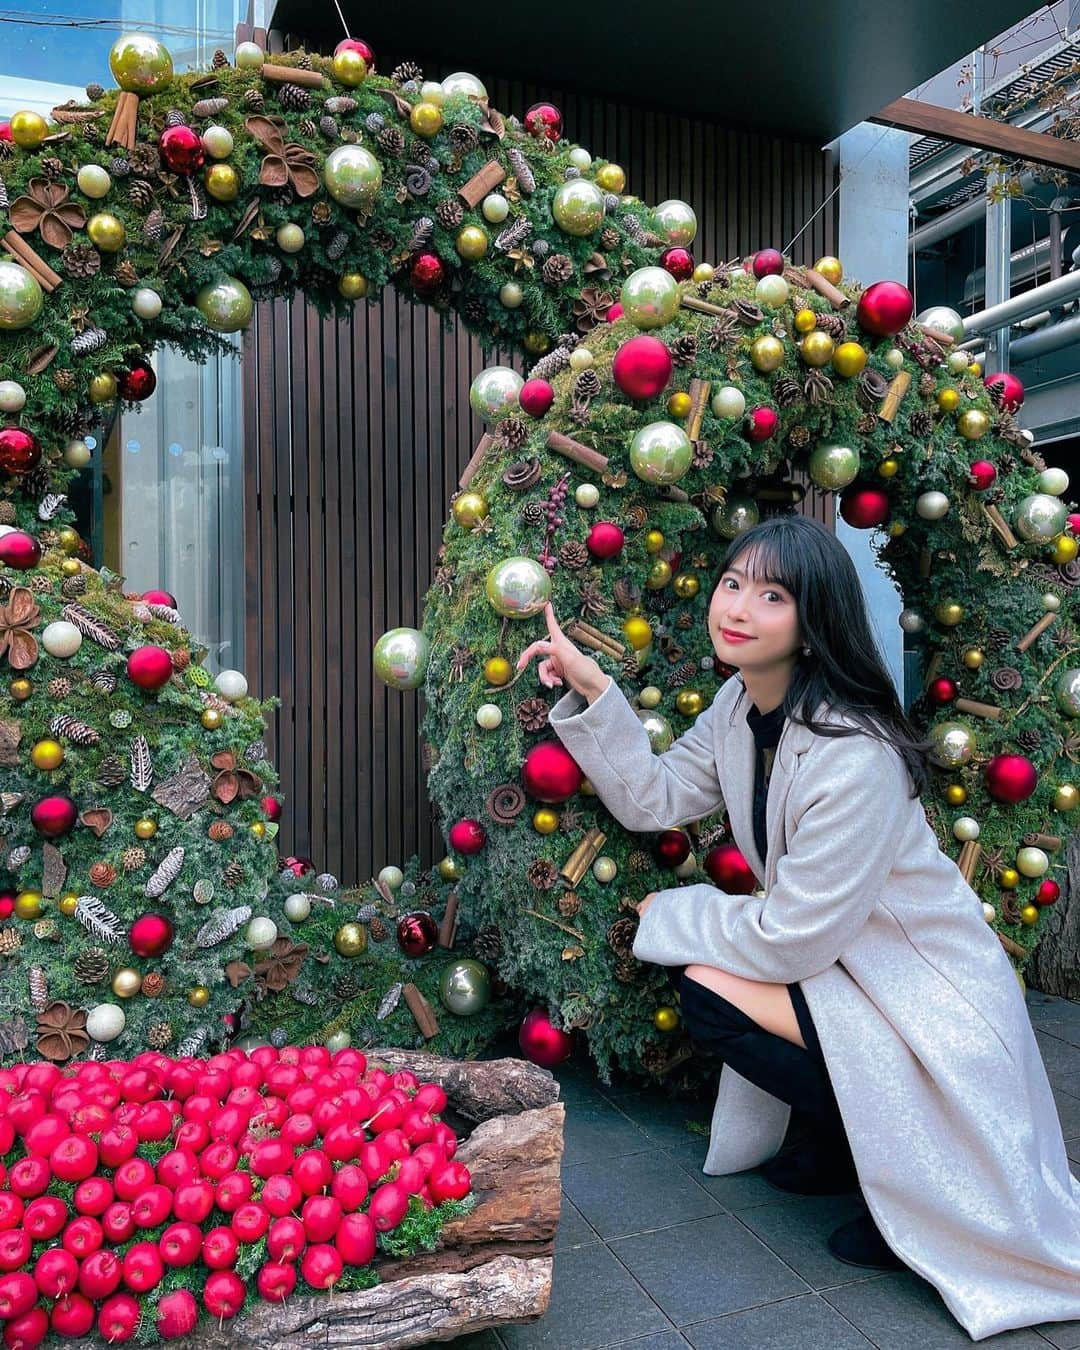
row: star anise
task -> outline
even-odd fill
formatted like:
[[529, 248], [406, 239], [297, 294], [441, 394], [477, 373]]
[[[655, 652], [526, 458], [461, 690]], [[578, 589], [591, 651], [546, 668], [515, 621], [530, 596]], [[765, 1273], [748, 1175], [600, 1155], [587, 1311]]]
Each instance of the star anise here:
[[577, 807], [568, 806], [559, 812], [559, 829], [568, 834], [572, 834], [581, 827], [581, 812]]
[[86, 1030], [87, 1011], [73, 1009], [66, 1003], [58, 1000], [50, 1003], [37, 1017], [37, 1049], [44, 1058], [57, 1062], [66, 1061], [85, 1049], [90, 1044], [90, 1037]]
[[583, 333], [591, 331], [605, 316], [614, 303], [614, 297], [611, 293], [592, 287], [586, 287], [574, 303], [573, 310], [578, 330]]
[[443, 565], [436, 568], [433, 577], [434, 583], [442, 589], [448, 598], [452, 598], [453, 588], [456, 578], [455, 570], [452, 566]]
[[11, 203], [9, 214], [11, 225], [21, 234], [30, 233], [37, 229], [45, 243], [57, 249], [63, 249], [72, 241], [74, 231], [86, 224], [86, 214], [80, 206], [67, 200], [70, 194], [68, 187], [44, 178], [34, 178], [29, 181], [27, 194], [21, 195]]
[[212, 755], [210, 761], [213, 767], [219, 770], [211, 789], [213, 795], [226, 806], [237, 797], [241, 800], [261, 795], [263, 785], [261, 779], [249, 770], [237, 767], [236, 757], [231, 750], [223, 750]]
[[1074, 763], [1080, 763], [1080, 733], [1070, 733], [1063, 739], [1063, 752], [1070, 761]]
[[734, 315], [727, 315], [716, 318], [706, 331], [705, 337], [710, 350], [715, 351], [734, 340], [738, 331], [738, 325]]
[[309, 949], [307, 943], [293, 943], [290, 939], [282, 937], [275, 941], [266, 958], [255, 965], [254, 970], [256, 982], [271, 992], [280, 993], [299, 977], [304, 961]]
[[0, 605], [0, 658], [6, 654], [9, 665], [16, 670], [27, 670], [38, 658], [38, 644], [31, 631], [40, 622], [41, 612], [29, 588], [18, 586], [12, 589], [7, 601]]
[[450, 678], [456, 682], [462, 682], [466, 668], [472, 663], [473, 657], [469, 649], [458, 646], [453, 649], [449, 661], [451, 674]]
[[180, 180], [180, 176], [165, 170], [158, 171], [158, 178], [164, 188], [170, 197], [177, 200], [181, 198]]
[[1005, 868], [1006, 864], [1004, 850], [999, 848], [985, 850], [982, 854], [980, 861], [987, 875], [993, 878]]

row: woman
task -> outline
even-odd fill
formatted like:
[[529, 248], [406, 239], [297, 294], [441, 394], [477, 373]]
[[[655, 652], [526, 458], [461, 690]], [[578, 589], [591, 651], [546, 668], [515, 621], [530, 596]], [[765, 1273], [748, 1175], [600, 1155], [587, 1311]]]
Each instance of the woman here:
[[[1045, 1321], [1080, 1319], [1080, 1183], [1071, 1177], [1054, 1101], [1017, 980], [971, 886], [940, 848], [918, 797], [928, 780], [926, 748], [905, 717], [876, 649], [855, 568], [836, 536], [808, 518], [781, 516], [744, 531], [729, 547], [708, 613], [709, 634], [719, 659], [738, 669], [695, 723], [664, 755], [654, 755], [642, 724], [614, 681], [563, 635], [548, 605], [549, 639], [528, 646], [518, 664], [539, 653], [541, 683], [572, 686], [549, 713], [552, 725], [612, 815], [631, 831], [660, 831], [705, 817], [725, 803], [735, 841], [763, 886], [752, 895], [732, 895], [700, 883], [646, 896], [633, 951], [638, 958], [673, 968], [691, 1041], [724, 1059], [704, 1172], [725, 1175], [770, 1162], [774, 1183], [795, 1191], [844, 1189], [856, 1178], [869, 1211], [830, 1236], [829, 1246], [842, 1259], [879, 1268], [906, 1265], [933, 1283], [972, 1339]], [[777, 1158], [795, 1106], [804, 1129], [800, 1148]], [[769, 739], [777, 742], [766, 784]]]

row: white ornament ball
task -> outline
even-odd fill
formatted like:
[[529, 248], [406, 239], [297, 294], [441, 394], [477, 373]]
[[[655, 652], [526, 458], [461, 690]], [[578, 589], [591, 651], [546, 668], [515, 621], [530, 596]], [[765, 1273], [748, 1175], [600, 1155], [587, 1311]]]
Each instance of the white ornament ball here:
[[112, 185], [112, 180], [107, 170], [102, 166], [95, 164], [88, 164], [81, 167], [77, 173], [76, 180], [80, 191], [86, 196], [93, 199], [100, 199], [107, 195]]
[[16, 531], [16, 526], [10, 525], [0, 525], [0, 538], [4, 537], [7, 534]]
[[969, 816], [960, 816], [954, 821], [953, 828], [954, 835], [959, 841], [966, 842], [979, 839], [981, 828], [976, 818]]
[[42, 645], [50, 655], [63, 659], [70, 658], [78, 652], [82, 644], [82, 634], [75, 625], [67, 621], [59, 620], [48, 624], [41, 635]]
[[909, 607], [903, 609], [898, 617], [898, 623], [904, 632], [913, 635], [922, 632], [925, 627], [925, 622], [922, 616], [914, 609]]
[[747, 270], [740, 266], [729, 269], [727, 275], [733, 280], [738, 280], [748, 276]]
[[378, 875], [378, 880], [393, 891], [399, 890], [404, 880], [404, 875], [401, 869], [393, 864], [382, 867]]
[[162, 311], [162, 298], [154, 289], [147, 287], [139, 287], [132, 293], [132, 309], [136, 316], [147, 321], [155, 319]]
[[260, 69], [265, 61], [265, 54], [260, 46], [256, 42], [246, 41], [237, 45], [234, 52], [234, 63], [237, 69], [245, 69], [249, 70]]
[[445, 97], [464, 94], [469, 97], [483, 99], [487, 97], [487, 90], [481, 81], [475, 76], [467, 72], [456, 72], [442, 79], [442, 88]]
[[500, 726], [503, 719], [502, 711], [496, 704], [486, 703], [479, 706], [475, 714], [477, 724], [484, 730], [495, 730]]
[[92, 462], [92, 452], [83, 440], [71, 440], [67, 444], [63, 453], [64, 462], [70, 467], [77, 469], [84, 468]]
[[301, 892], [288, 895], [283, 906], [286, 917], [293, 923], [301, 923], [310, 916], [312, 906], [309, 897]]
[[126, 1014], [117, 1004], [102, 1003], [92, 1008], [87, 1016], [86, 1030], [93, 1040], [104, 1043], [114, 1041], [122, 1032], [126, 1023]]
[[24, 388], [17, 382], [13, 380], [2, 380], [0, 384], [0, 411], [11, 413], [18, 412], [26, 405], [26, 394]]
[[778, 309], [786, 303], [790, 292], [789, 284], [781, 275], [772, 274], [761, 278], [757, 283], [755, 289], [755, 297], [758, 303], [765, 308]]
[[695, 854], [692, 851], [683, 862], [674, 868], [674, 875], [680, 879], [685, 879], [694, 875], [697, 869], [697, 862]]
[[214, 680], [214, 687], [217, 693], [228, 702], [234, 703], [247, 696], [248, 690], [248, 683], [245, 677], [241, 672], [231, 669], [227, 669], [220, 672]]
[[1057, 612], [1060, 610], [1061, 600], [1059, 596], [1053, 593], [1046, 593], [1040, 598], [1045, 612]]
[[502, 194], [492, 193], [483, 199], [481, 208], [483, 216], [488, 222], [497, 224], [505, 221], [509, 212], [509, 202]]
[[890, 349], [886, 352], [885, 361], [891, 370], [898, 371], [903, 368], [905, 359], [903, 351], [895, 347]]
[[949, 353], [947, 361], [948, 369], [951, 374], [956, 375], [962, 374], [966, 370], [970, 360], [969, 353], [962, 351], [955, 351]]
[[523, 303], [524, 293], [522, 288], [517, 282], [507, 281], [500, 289], [499, 295], [500, 301], [505, 308], [512, 309], [518, 308]]
[[574, 147], [569, 154], [569, 161], [578, 169], [584, 171], [590, 168], [592, 164], [592, 157], [590, 153], [582, 147]]
[[234, 147], [234, 142], [232, 134], [227, 128], [219, 125], [211, 125], [204, 130], [201, 137], [204, 148], [211, 157], [218, 160], [223, 160], [231, 154]]
[[1031, 878], [1042, 876], [1049, 869], [1049, 855], [1042, 848], [1031, 846], [1026, 846], [1018, 850], [1016, 861], [1017, 870], [1024, 876]]
[[595, 363], [595, 354], [586, 347], [577, 347], [570, 353], [570, 368], [576, 373], [592, 367]]
[[332, 1033], [326, 1040], [326, 1048], [333, 1054], [350, 1046], [351, 1044], [351, 1037], [349, 1032], [345, 1029], [341, 1029]]
[[420, 96], [422, 101], [442, 106], [445, 101], [446, 93], [442, 83], [438, 81], [425, 81], [421, 87]]
[[988, 924], [992, 924], [996, 921], [997, 915], [995, 907], [988, 902], [984, 901], [982, 906], [984, 918]]
[[945, 493], [938, 491], [929, 491], [919, 495], [915, 503], [917, 514], [924, 519], [934, 521], [942, 519], [947, 513], [950, 507], [950, 500]]
[[596, 506], [599, 500], [599, 491], [595, 484], [587, 483], [582, 483], [575, 489], [575, 500], [577, 505], [584, 509], [590, 509]]
[[711, 407], [714, 415], [729, 420], [737, 420], [744, 414], [746, 402], [743, 392], [734, 386], [724, 386], [713, 395], [711, 402]]
[[595, 860], [592, 868], [595, 878], [602, 883], [609, 883], [615, 878], [618, 869], [615, 860], [609, 856], [603, 855]]
[[1044, 470], [1038, 475], [1037, 484], [1038, 491], [1057, 496], [1061, 496], [1069, 487], [1069, 476], [1065, 470], [1055, 465]]
[[248, 947], [254, 951], [268, 950], [278, 938], [278, 931], [276, 923], [268, 917], [262, 916], [256, 916], [248, 923], [245, 934], [245, 940]]
[[282, 225], [277, 229], [275, 236], [276, 243], [282, 251], [290, 254], [299, 252], [303, 248], [306, 241], [303, 229], [297, 224], [290, 222]]

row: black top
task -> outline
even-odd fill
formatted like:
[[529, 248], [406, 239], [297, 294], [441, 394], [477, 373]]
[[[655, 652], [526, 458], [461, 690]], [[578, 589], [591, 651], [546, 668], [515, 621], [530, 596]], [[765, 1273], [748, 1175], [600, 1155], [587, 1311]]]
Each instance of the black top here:
[[767, 714], [763, 714], [752, 703], [747, 713], [747, 723], [754, 736], [756, 751], [754, 788], [753, 821], [755, 844], [764, 864], [767, 844], [765, 810], [768, 780], [772, 765], [773, 756], [784, 727], [785, 721], [782, 704]]

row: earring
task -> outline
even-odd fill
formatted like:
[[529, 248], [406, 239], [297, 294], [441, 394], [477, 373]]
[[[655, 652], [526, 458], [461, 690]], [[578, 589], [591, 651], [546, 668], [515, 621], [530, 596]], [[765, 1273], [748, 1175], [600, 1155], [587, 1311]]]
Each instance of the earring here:
[[808, 646], [804, 645], [802, 649], [804, 655], [808, 656], [812, 655], [812, 649]]

